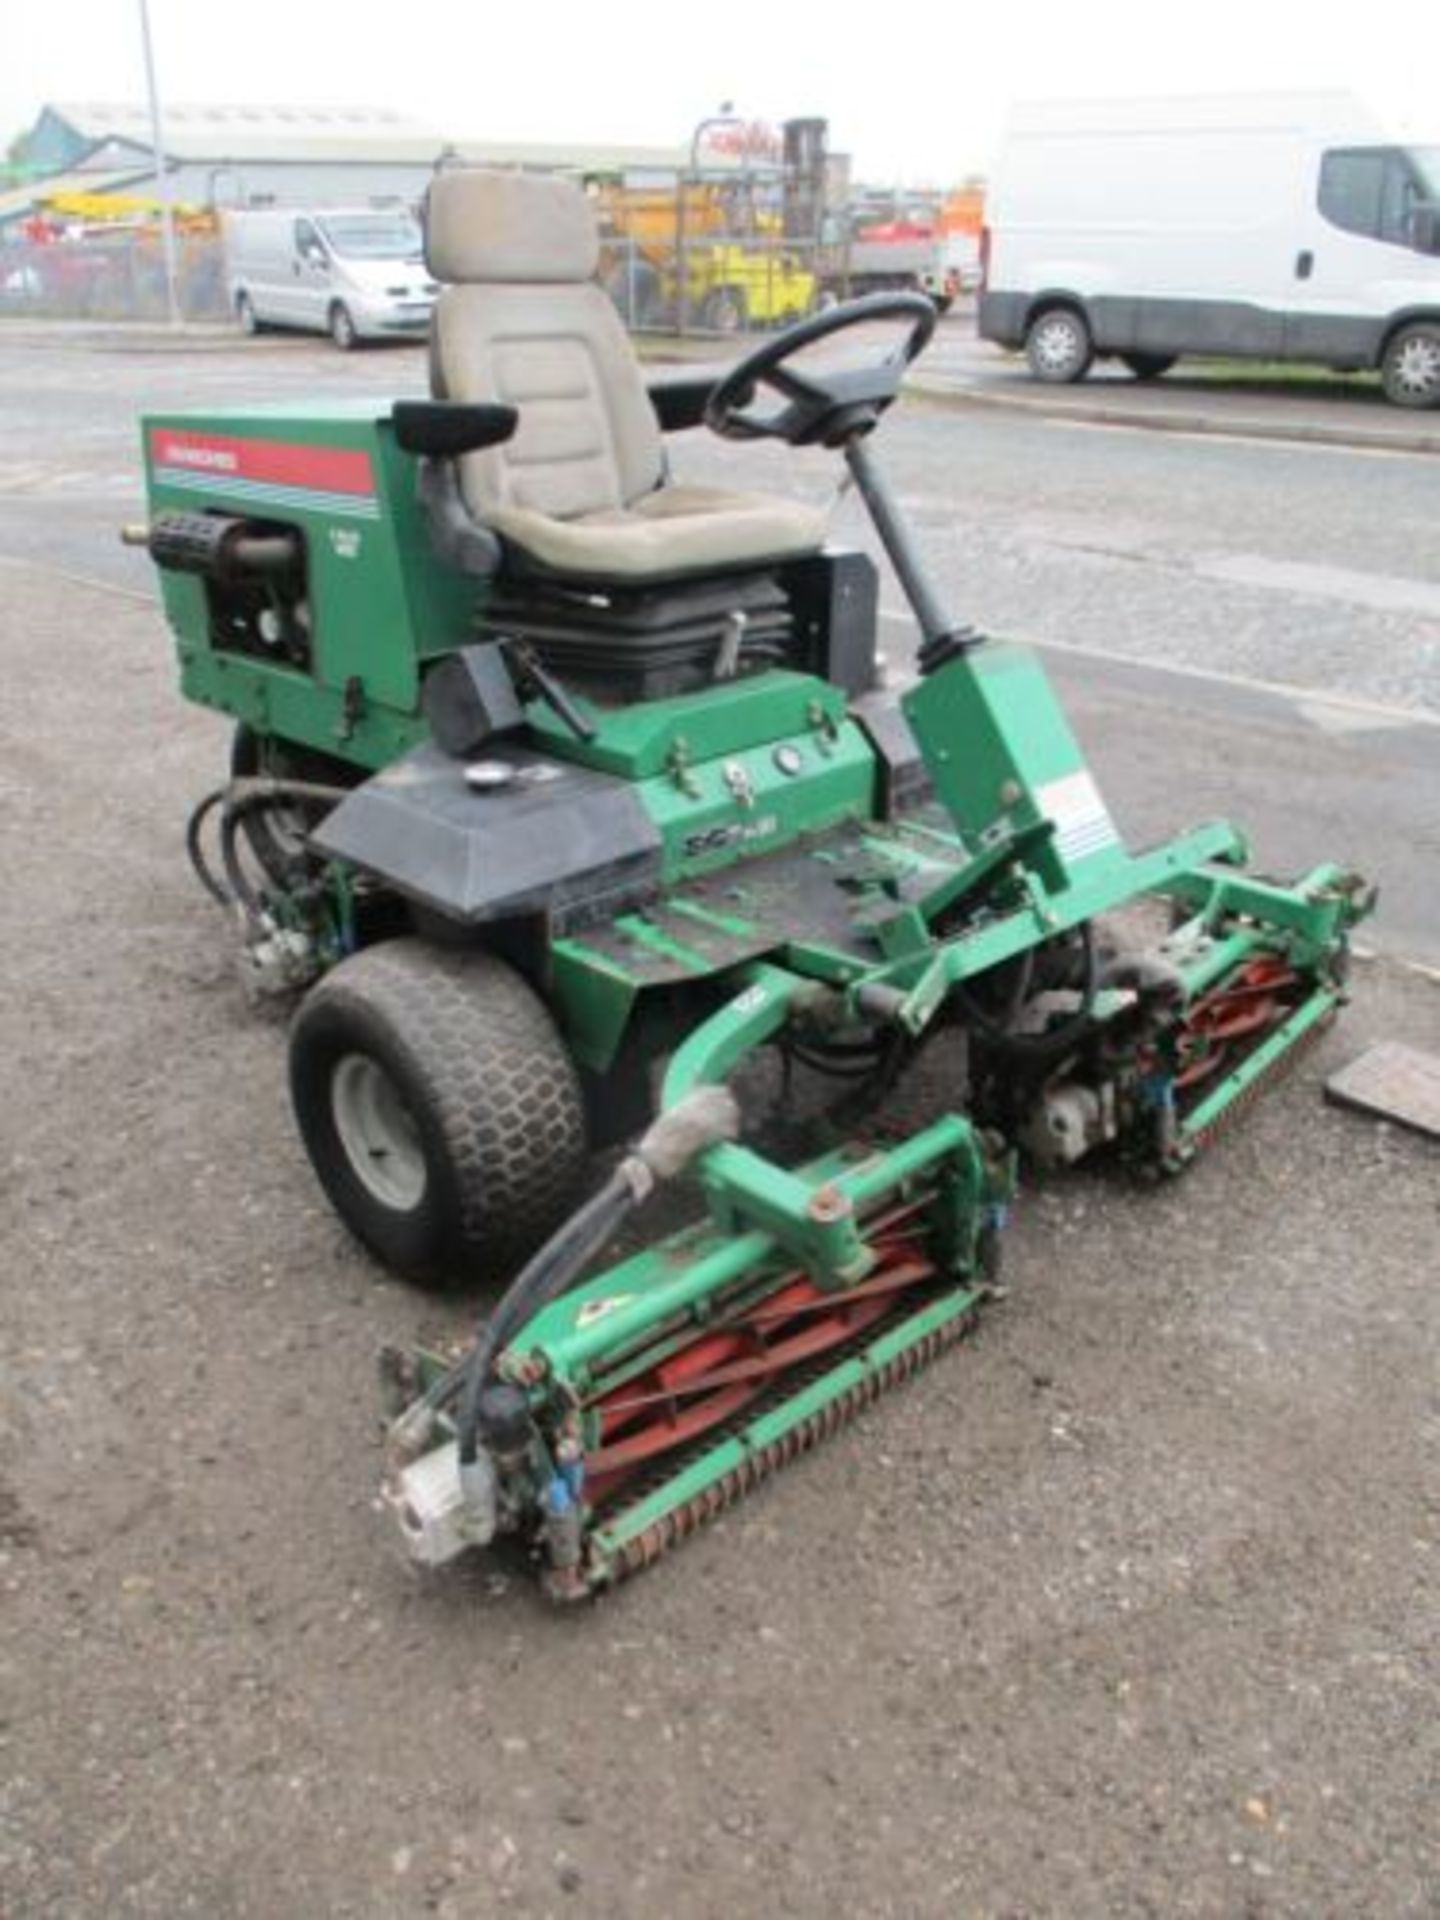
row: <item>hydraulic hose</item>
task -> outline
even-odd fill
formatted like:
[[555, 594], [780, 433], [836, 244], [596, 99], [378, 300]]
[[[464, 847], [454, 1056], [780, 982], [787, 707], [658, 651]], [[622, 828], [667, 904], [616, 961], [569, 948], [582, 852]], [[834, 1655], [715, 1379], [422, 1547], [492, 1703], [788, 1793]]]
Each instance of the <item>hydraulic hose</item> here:
[[227, 805], [222, 809], [219, 834], [221, 858], [231, 899], [251, 921], [259, 921], [264, 914], [264, 902], [254, 889], [244, 871], [238, 852], [237, 833], [242, 814]]
[[[264, 913], [264, 903], [244, 872], [237, 844], [238, 827], [247, 815], [296, 802], [328, 807], [338, 804], [349, 792], [345, 788], [306, 781], [274, 779], [269, 777], [240, 777], [219, 791], [218, 798], [223, 802], [220, 825], [220, 852], [229, 896], [210, 877], [200, 874], [210, 893], [224, 904], [238, 903], [249, 918], [257, 921]], [[217, 796], [211, 795], [198, 811], [200, 824]]]
[[566, 1291], [613, 1237], [629, 1214], [649, 1197], [657, 1183], [676, 1177], [705, 1148], [736, 1137], [739, 1127], [738, 1105], [727, 1086], [701, 1084], [653, 1122], [633, 1151], [622, 1160], [605, 1184], [560, 1227], [521, 1270], [479, 1332], [474, 1345], [459, 1368], [446, 1375], [427, 1398], [436, 1406], [456, 1388], [463, 1390], [457, 1423], [458, 1460], [463, 1468], [476, 1462], [481, 1398], [499, 1352], [540, 1308]]
[[985, 1010], [961, 982], [952, 990], [966, 1016], [996, 1048], [1021, 1061], [1042, 1062], [1059, 1055], [1079, 1040], [1092, 1019], [1099, 982], [1099, 970], [1092, 929], [1087, 921], [1079, 928], [1085, 968], [1081, 1007], [1058, 1027], [1034, 1034], [1016, 1033], [1011, 1024], [1018, 1015], [1033, 976], [1034, 948], [1026, 956], [1024, 969], [1004, 1016], [998, 1018]]
[[212, 811], [224, 800], [227, 789], [221, 786], [206, 795], [192, 811], [185, 830], [186, 852], [193, 870], [206, 892], [222, 906], [227, 908], [234, 904], [234, 896], [216, 876], [205, 854], [201, 838], [205, 823]]
[[224, 790], [228, 811], [242, 813], [286, 802], [302, 801], [332, 806], [347, 798], [351, 789], [338, 785], [264, 775], [248, 776], [234, 778]]
[[622, 1167], [555, 1233], [519, 1273], [480, 1332], [463, 1368], [463, 1388], [457, 1426], [459, 1460], [462, 1468], [477, 1459], [480, 1401], [496, 1357], [507, 1342], [541, 1307], [564, 1292], [610, 1240], [631, 1211], [639, 1204], [639, 1194]]

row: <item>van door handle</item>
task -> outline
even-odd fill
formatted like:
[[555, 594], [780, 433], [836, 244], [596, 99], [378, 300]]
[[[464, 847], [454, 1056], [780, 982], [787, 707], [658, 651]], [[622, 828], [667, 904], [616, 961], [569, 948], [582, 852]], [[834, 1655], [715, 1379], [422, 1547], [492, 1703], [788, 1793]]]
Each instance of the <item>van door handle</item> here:
[[1314, 265], [1314, 254], [1309, 250], [1303, 250], [1296, 256], [1295, 267], [1295, 273], [1296, 277], [1303, 280], [1311, 277]]

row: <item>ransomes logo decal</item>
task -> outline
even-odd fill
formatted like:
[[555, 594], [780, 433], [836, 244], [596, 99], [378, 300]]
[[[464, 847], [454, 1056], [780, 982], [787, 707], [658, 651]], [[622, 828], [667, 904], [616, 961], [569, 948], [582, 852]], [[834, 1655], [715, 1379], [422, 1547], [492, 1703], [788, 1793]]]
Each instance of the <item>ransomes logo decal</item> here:
[[223, 495], [227, 500], [262, 506], [298, 509], [348, 518], [379, 519], [380, 509], [370, 454], [363, 448], [335, 447], [169, 427], [152, 427], [149, 442], [152, 476], [158, 484], [194, 493]]

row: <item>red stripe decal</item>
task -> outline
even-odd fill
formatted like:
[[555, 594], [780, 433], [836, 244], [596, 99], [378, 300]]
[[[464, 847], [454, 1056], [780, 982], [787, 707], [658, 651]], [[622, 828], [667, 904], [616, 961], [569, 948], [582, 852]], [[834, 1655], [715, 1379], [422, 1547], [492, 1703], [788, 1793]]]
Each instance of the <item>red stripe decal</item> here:
[[272, 440], [242, 438], [156, 427], [151, 434], [152, 461], [156, 467], [210, 474], [221, 484], [230, 478], [359, 496], [374, 496], [375, 484], [370, 455], [366, 450], [311, 446]]

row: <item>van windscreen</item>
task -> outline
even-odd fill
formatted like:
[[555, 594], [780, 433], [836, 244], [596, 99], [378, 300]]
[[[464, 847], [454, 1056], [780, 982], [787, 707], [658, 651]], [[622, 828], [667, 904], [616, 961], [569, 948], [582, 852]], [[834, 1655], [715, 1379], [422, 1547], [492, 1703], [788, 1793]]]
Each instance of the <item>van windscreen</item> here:
[[343, 257], [358, 258], [413, 258], [420, 256], [422, 243], [418, 224], [406, 214], [358, 214], [328, 215], [318, 223], [334, 251]]

